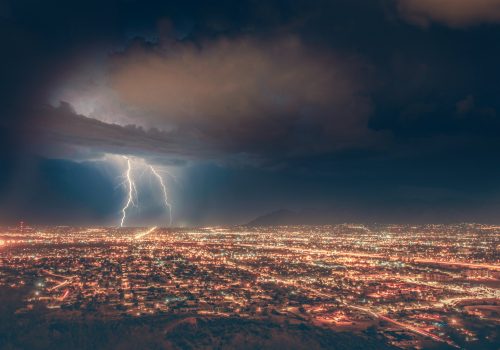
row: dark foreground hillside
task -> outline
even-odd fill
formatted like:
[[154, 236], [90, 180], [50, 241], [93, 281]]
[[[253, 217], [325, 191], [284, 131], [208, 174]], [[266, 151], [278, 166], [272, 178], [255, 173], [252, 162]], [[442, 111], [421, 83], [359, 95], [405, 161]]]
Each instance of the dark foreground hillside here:
[[340, 349], [388, 349], [392, 348], [369, 334], [338, 333], [324, 329], [300, 324], [296, 325], [268, 320], [249, 320], [237, 318], [213, 318], [196, 316], [149, 316], [138, 318], [125, 317], [118, 319], [95, 318], [91, 314], [60, 318], [57, 312], [48, 312], [42, 308], [23, 313], [16, 313], [22, 293], [18, 290], [2, 289], [0, 293], [0, 349], [184, 349]]

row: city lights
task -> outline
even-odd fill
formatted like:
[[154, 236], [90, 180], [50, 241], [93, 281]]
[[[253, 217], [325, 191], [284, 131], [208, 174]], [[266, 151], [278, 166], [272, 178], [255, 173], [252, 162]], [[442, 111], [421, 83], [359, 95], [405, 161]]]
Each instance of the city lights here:
[[104, 317], [142, 317], [146, 315], [195, 315], [206, 317], [240, 317], [250, 319], [274, 317], [340, 331], [364, 332], [372, 327], [390, 344], [405, 349], [420, 347], [426, 342], [434, 342], [457, 348], [468, 342], [479, 341], [476, 324], [488, 330], [498, 322], [500, 268], [497, 251], [499, 230], [488, 225], [409, 225], [364, 226], [356, 225], [316, 226], [287, 226], [262, 228], [240, 227], [210, 227], [195, 229], [167, 229], [155, 227], [141, 229], [56, 227], [37, 230], [29, 228], [21, 232], [5, 230], [0, 236], [10, 244], [4, 247], [0, 259], [0, 284], [20, 288], [31, 284], [35, 287], [25, 300], [24, 313], [38, 303], [61, 313], [90, 313]]

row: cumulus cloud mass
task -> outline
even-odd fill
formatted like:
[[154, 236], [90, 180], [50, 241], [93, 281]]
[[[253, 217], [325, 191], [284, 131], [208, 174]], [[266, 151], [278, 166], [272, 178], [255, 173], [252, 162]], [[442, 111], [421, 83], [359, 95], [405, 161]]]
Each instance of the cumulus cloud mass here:
[[308, 50], [296, 37], [260, 42], [254, 39], [242, 38], [236, 40], [222, 39], [197, 46], [193, 44], [174, 44], [169, 47], [150, 47], [143, 45], [135, 45], [114, 58], [114, 69], [110, 76], [110, 84], [121, 100], [144, 112], [137, 123], [145, 126], [154, 125], [166, 130], [175, 129], [182, 133], [188, 131], [198, 134], [198, 139], [221, 148], [239, 152], [259, 152], [259, 148], [270, 145], [284, 151], [303, 151], [304, 144], [300, 138], [309, 137], [316, 141], [308, 151], [318, 150], [327, 147], [343, 147], [371, 137], [367, 122], [372, 106], [363, 85], [362, 64], [353, 59], [338, 57], [332, 54], [318, 53]]
[[483, 23], [495, 23], [500, 22], [500, 0], [398, 0], [399, 9], [403, 16], [410, 21], [419, 25], [428, 26], [430, 22], [437, 22], [445, 24], [452, 27], [460, 27]]
[[[246, 37], [235, 39], [222, 38], [201, 43], [168, 41], [155, 44], [138, 41], [108, 59], [113, 69], [108, 71], [105, 82], [69, 82], [68, 87], [62, 89], [57, 99], [68, 102], [78, 113], [90, 118], [78, 118], [78, 128], [71, 127], [70, 137], [62, 137], [68, 132], [65, 119], [57, 118], [50, 122], [56, 125], [58, 139], [79, 140], [82, 147], [87, 140], [92, 148], [101, 145], [108, 151], [119, 147], [96, 141], [95, 137], [81, 137], [95, 133], [96, 125], [92, 120], [100, 121], [98, 135], [111, 132], [114, 141], [117, 132], [124, 132], [118, 126], [132, 125], [147, 130], [153, 128], [153, 138], [148, 134], [126, 131], [126, 137], [119, 142], [121, 149], [137, 149], [139, 145], [145, 145], [148, 152], [152, 149], [165, 150], [166, 142], [169, 149], [190, 149], [191, 156], [195, 149], [216, 152], [225, 157], [241, 153], [266, 158], [278, 158], [294, 155], [361, 147], [380, 139], [380, 134], [367, 127], [372, 108], [369, 92], [369, 67], [356, 57], [328, 52], [316, 52], [294, 37], [290, 37], [262, 40]], [[141, 139], [132, 140], [134, 135]]]

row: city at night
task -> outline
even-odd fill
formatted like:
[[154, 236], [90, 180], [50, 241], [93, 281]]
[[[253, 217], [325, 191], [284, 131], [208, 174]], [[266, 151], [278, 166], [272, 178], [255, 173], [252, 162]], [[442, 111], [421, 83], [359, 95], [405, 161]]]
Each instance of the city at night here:
[[0, 0], [0, 317], [0, 350], [43, 349], [300, 349], [375, 350], [449, 349], [498, 350], [500, 346], [500, 84], [500, 0], [241, 0], [235, 1], [85, 0]]

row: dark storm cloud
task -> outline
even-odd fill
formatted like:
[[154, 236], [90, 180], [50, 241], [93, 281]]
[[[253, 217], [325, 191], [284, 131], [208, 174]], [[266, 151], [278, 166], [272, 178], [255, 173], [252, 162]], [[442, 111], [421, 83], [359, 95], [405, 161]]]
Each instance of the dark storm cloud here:
[[73, 159], [98, 158], [105, 153], [112, 153], [126, 155], [133, 155], [145, 157], [160, 157], [174, 159], [179, 156], [185, 159], [204, 157], [210, 158], [210, 154], [204, 149], [195, 147], [192, 143], [188, 144], [176, 133], [170, 133], [154, 129], [145, 129], [135, 125], [122, 126], [103, 122], [77, 114], [69, 104], [63, 102], [57, 107], [47, 106], [32, 112], [37, 114], [37, 121], [26, 128], [28, 134], [37, 146], [39, 152], [43, 155], [49, 155], [59, 158]]
[[215, 41], [206, 41], [196, 46], [189, 43], [173, 43], [166, 48], [158, 47], [152, 49], [137, 45], [115, 58], [111, 80], [111, 86], [126, 103], [140, 108], [144, 113], [136, 122], [166, 127], [173, 126], [181, 130], [198, 130], [200, 139], [209, 144], [214, 144], [230, 152], [263, 153], [295, 153], [325, 151], [367, 145], [382, 137], [367, 128], [369, 114], [372, 108], [368, 92], [368, 71], [357, 58], [340, 56], [327, 52], [317, 52], [308, 48], [297, 37], [282, 37], [263, 41], [245, 37], [236, 39], [221, 38]]
[[[111, 184], [93, 172], [99, 165], [81, 160], [100, 158], [103, 153], [132, 154], [157, 162], [181, 165], [186, 171], [179, 213], [188, 223], [241, 222], [263, 212], [289, 206], [297, 210], [310, 208], [337, 219], [403, 221], [495, 220], [499, 202], [500, 105], [498, 80], [500, 51], [498, 1], [371, 0], [299, 1], [37, 1], [17, 0], [0, 7], [0, 35], [3, 53], [0, 57], [0, 199], [2, 212], [18, 193], [18, 204], [2, 218], [21, 216], [24, 207], [34, 215], [41, 208], [56, 223], [57, 208], [74, 208], [60, 216], [75, 219], [80, 207], [88, 220], [102, 220], [118, 209], [121, 196], [103, 189]], [[78, 189], [102, 188], [93, 198], [77, 194]], [[44, 107], [50, 100], [57, 107], [55, 96], [76, 108]], [[40, 205], [28, 198], [35, 192]], [[67, 160], [39, 159], [37, 155]], [[92, 75], [80, 67], [90, 65]], [[92, 178], [87, 181], [79, 172]]]
[[496, 23], [500, 22], [500, 0], [397, 0], [399, 9], [402, 15], [411, 22], [423, 26], [427, 26], [432, 22], [438, 22], [453, 27], [462, 27], [484, 23]]

